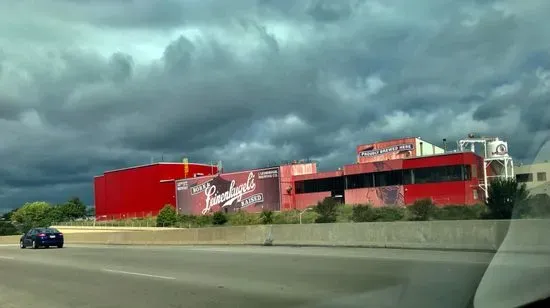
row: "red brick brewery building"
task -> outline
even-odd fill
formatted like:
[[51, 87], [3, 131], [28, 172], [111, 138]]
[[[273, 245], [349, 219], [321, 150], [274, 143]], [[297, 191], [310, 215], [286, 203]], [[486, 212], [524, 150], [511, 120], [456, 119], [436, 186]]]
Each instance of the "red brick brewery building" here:
[[[202, 215], [218, 211], [230, 212], [241, 210], [256, 212], [264, 210], [280, 211], [307, 208], [329, 196], [347, 204], [370, 204], [377, 206], [409, 205], [420, 198], [431, 198], [436, 205], [473, 205], [485, 199], [485, 184], [493, 173], [500, 172], [481, 155], [476, 154], [475, 149], [449, 152], [419, 138], [411, 137], [361, 145], [356, 147], [356, 162], [328, 172], [317, 172], [317, 164], [313, 162], [298, 162], [267, 168], [245, 170], [223, 174], [215, 165], [172, 163], [160, 163], [106, 172], [94, 179], [96, 215], [98, 219], [137, 217], [156, 215], [165, 204], [175, 205], [179, 213]], [[499, 154], [503, 154], [501, 146]]]

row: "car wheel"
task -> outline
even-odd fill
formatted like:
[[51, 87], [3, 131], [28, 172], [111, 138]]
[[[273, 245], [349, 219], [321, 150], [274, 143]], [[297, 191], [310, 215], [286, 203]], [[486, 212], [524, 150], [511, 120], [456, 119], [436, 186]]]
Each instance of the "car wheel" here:
[[23, 241], [20, 241], [20, 247], [21, 249], [25, 249], [27, 247], [25, 246]]
[[63, 244], [60, 244], [56, 246], [59, 248], [63, 248]]
[[32, 248], [34, 249], [38, 249], [39, 248], [38, 244], [34, 239], [32, 242]]
[[46, 249], [49, 249], [51, 247], [49, 246], [45, 246]]

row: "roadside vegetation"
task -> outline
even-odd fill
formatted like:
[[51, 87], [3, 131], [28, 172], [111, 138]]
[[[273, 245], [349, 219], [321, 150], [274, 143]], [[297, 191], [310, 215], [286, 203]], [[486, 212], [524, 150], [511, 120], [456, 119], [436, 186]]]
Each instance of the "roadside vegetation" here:
[[78, 197], [73, 197], [64, 203], [53, 205], [43, 201], [39, 201], [26, 203], [19, 208], [11, 211], [5, 214], [0, 217], [0, 235], [14, 235], [26, 232], [31, 228], [47, 226], [63, 221], [73, 221], [87, 217], [90, 212], [82, 201]]
[[550, 196], [546, 195], [529, 196], [525, 186], [513, 180], [496, 180], [490, 187], [487, 203], [470, 206], [458, 205], [436, 206], [431, 199], [421, 199], [408, 206], [389, 205], [382, 207], [375, 207], [371, 205], [350, 205], [337, 203], [330, 197], [307, 209], [278, 212], [266, 211], [258, 213], [250, 213], [243, 211], [231, 213], [216, 212], [210, 215], [178, 215], [172, 205], [165, 205], [156, 218], [151, 216], [140, 218], [106, 221], [98, 221], [82, 220], [91, 213], [78, 198], [73, 198], [62, 204], [52, 205], [45, 202], [35, 202], [29, 203], [0, 217], [0, 235], [19, 234], [33, 227], [58, 224], [65, 225], [92, 226], [160, 227], [197, 228], [215, 226], [240, 226], [264, 224], [300, 224], [346, 222], [382, 222], [405, 221], [455, 220], [496, 219], [550, 218]]

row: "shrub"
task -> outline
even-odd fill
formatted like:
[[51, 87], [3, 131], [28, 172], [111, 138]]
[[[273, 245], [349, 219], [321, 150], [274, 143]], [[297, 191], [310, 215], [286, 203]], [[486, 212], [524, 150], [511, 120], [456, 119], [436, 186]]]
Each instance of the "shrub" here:
[[405, 215], [405, 211], [403, 207], [393, 207], [388, 206], [376, 208], [374, 208], [368, 205], [360, 205], [353, 208], [353, 213], [352, 220], [355, 222], [364, 222], [387, 221], [395, 221], [402, 220]]
[[375, 211], [368, 205], [358, 205], [353, 208], [352, 213], [352, 221], [357, 222], [368, 222], [375, 221], [376, 217]]
[[272, 224], [274, 219], [273, 220], [273, 216], [274, 216], [272, 211], [265, 211], [264, 209], [260, 215], [260, 219], [263, 225], [264, 224]]
[[383, 207], [375, 208], [376, 217], [376, 221], [387, 221], [387, 222], [403, 220], [405, 216], [405, 208], [400, 206], [385, 206]]
[[222, 212], [220, 211], [216, 212], [212, 215], [212, 223], [215, 225], [224, 225], [228, 220], [227, 216]]
[[352, 205], [341, 204], [337, 206], [337, 222], [348, 222], [352, 221], [353, 213], [354, 206]]
[[[282, 211], [274, 212], [273, 217], [273, 224], [298, 224], [299, 220], [300, 210], [290, 210], [288, 211]], [[315, 219], [318, 215], [312, 211], [308, 211], [302, 214], [302, 223], [313, 223]]]
[[327, 197], [321, 202], [319, 202], [315, 208], [315, 212], [320, 216], [314, 220], [317, 223], [331, 223], [336, 222], [337, 218], [337, 210], [338, 204], [332, 197]]
[[512, 216], [517, 217], [524, 215], [527, 208], [528, 191], [527, 190], [525, 184], [520, 184], [514, 179], [496, 179], [490, 182], [488, 193], [487, 205], [488, 211], [485, 217], [491, 219], [510, 219]]
[[172, 205], [168, 204], [162, 208], [157, 217], [157, 219], [156, 223], [157, 227], [167, 227], [174, 226], [178, 220], [178, 216], [175, 209]]
[[241, 210], [234, 213], [228, 214], [226, 216], [228, 219], [229, 224], [234, 225], [232, 226], [245, 225], [252, 225], [259, 224], [260, 220], [259, 214], [257, 213], [250, 213], [243, 210]]
[[[291, 211], [287, 211], [275, 212], [274, 215], [273, 220], [273, 224], [295, 224], [299, 223], [299, 211], [295, 210], [289, 210]], [[307, 213], [306, 213], [302, 216], [303, 221]]]
[[195, 216], [195, 223], [197, 227], [202, 227], [209, 226], [213, 224], [213, 215], [197, 215], [199, 216]]
[[410, 220], [423, 221], [431, 219], [434, 215], [437, 210], [431, 199], [428, 198], [424, 199], [420, 199], [415, 201], [412, 205], [407, 208], [410, 214]]
[[443, 207], [437, 209], [434, 214], [434, 218], [440, 220], [469, 220], [478, 219], [482, 218], [485, 213], [487, 209], [484, 204], [470, 206], [466, 205], [451, 205]]

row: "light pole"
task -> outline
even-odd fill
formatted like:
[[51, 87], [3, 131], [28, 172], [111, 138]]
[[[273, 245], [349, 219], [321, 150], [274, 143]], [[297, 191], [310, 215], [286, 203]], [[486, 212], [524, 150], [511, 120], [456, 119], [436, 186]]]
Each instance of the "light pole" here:
[[308, 207], [308, 208], [305, 209], [299, 213], [299, 224], [302, 224], [302, 215], [307, 211], [312, 209]]

